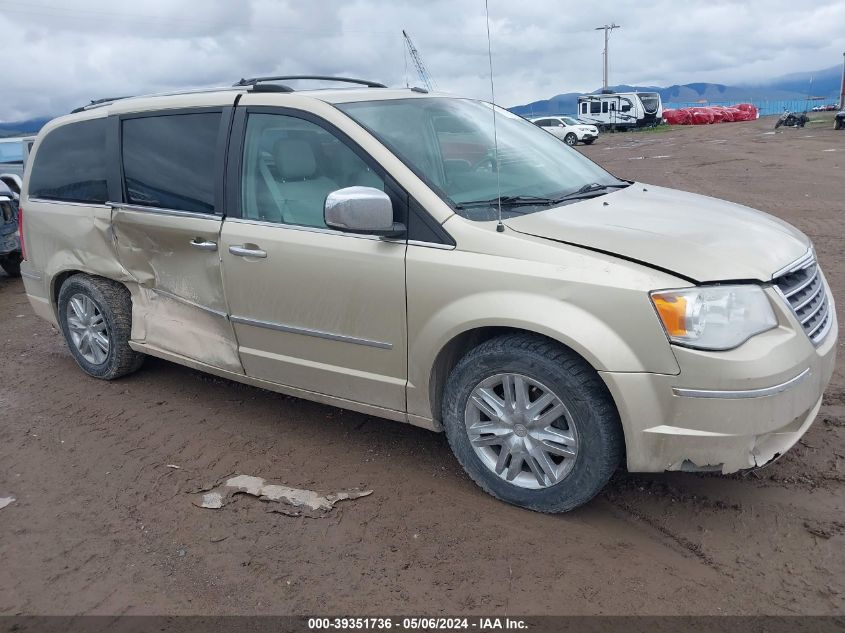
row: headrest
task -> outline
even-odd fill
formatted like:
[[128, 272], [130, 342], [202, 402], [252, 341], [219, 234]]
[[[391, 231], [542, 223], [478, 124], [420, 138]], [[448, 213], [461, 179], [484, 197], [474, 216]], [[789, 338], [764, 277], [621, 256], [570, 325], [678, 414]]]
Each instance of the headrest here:
[[282, 180], [294, 180], [310, 178], [316, 172], [316, 161], [312, 147], [308, 142], [298, 139], [280, 139], [274, 144], [273, 151], [276, 168]]

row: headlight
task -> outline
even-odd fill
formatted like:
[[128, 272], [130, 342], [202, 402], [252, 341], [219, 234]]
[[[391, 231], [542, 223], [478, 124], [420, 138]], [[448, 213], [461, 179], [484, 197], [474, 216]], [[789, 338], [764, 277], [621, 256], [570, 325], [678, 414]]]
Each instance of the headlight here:
[[735, 285], [731, 286], [715, 286], [651, 292], [651, 300], [671, 342], [694, 348], [713, 350], [725, 350], [737, 347], [753, 336], [773, 328], [778, 324], [769, 301], [761, 287], [752, 285]]

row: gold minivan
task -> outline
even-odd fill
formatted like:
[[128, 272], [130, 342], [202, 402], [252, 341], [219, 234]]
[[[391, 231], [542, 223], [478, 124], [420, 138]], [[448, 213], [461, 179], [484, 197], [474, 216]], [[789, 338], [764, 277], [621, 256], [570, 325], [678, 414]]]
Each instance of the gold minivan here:
[[251, 385], [445, 432], [458, 461], [485, 491], [508, 502], [543, 512], [564, 512], [591, 500], [623, 460], [629, 471], [736, 471], [765, 465], [790, 449], [814, 421], [833, 370], [837, 332], [834, 302], [808, 237], [763, 212], [719, 200], [616, 178], [540, 128], [490, 103], [351, 79], [352, 88], [293, 91], [282, 77], [243, 80], [233, 88], [97, 102], [46, 124], [35, 143], [21, 198], [22, 277], [34, 312], [60, 327], [79, 366], [91, 376], [110, 380], [134, 372], [148, 354]]

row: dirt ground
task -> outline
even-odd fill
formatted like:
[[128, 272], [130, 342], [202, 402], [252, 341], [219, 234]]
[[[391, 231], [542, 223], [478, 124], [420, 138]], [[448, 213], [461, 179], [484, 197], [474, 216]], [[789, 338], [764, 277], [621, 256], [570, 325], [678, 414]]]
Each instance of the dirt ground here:
[[[662, 475], [617, 474], [605, 491], [587, 507], [563, 516], [546, 516], [510, 507], [485, 495], [462, 473], [443, 437], [420, 429], [246, 387], [153, 358], [134, 376], [107, 384], [82, 375], [55, 329], [33, 317], [20, 281], [0, 276], [0, 495], [17, 498], [0, 512], [0, 614], [511, 614], [844, 614], [845, 610], [845, 366], [842, 357], [818, 419], [804, 439], [779, 462], [760, 472], [726, 477], [678, 473]], [[792, 222], [813, 239], [845, 322], [845, 136], [826, 124], [772, 134], [773, 118], [755, 122], [669, 130], [662, 133], [605, 135], [583, 151], [621, 177], [718, 196], [765, 210]], [[360, 486], [374, 489], [372, 496], [340, 504], [334, 515], [321, 519], [295, 518], [266, 512], [261, 501], [244, 495], [219, 511], [196, 508], [188, 492], [235, 471], [325, 492]]]

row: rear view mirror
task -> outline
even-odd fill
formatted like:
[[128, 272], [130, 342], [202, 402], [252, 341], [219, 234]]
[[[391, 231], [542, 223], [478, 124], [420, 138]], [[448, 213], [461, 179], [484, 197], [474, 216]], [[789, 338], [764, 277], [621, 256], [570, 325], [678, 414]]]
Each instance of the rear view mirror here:
[[372, 187], [355, 186], [336, 190], [328, 195], [325, 202], [324, 215], [326, 225], [331, 228], [343, 231], [393, 237], [401, 236], [406, 230], [404, 224], [393, 222], [393, 208], [391, 200], [387, 194], [380, 190]]

